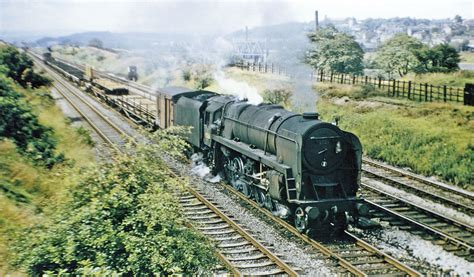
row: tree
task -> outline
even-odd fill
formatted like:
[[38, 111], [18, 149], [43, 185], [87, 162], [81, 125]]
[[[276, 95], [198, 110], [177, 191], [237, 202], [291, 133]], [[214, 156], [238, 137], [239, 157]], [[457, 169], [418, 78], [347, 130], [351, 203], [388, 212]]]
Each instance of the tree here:
[[454, 20], [455, 23], [461, 24], [463, 21], [462, 17], [459, 15], [455, 15]]
[[354, 37], [338, 31], [336, 28], [331, 26], [309, 34], [307, 35], [314, 47], [308, 52], [306, 62], [315, 68], [327, 71], [332, 71], [342, 73], [355, 74], [355, 75], [363, 73], [363, 59], [364, 53], [360, 45], [355, 41]]
[[100, 39], [96, 38], [94, 38], [90, 40], [88, 44], [89, 46], [94, 47], [101, 49], [103, 48], [103, 43]]
[[459, 69], [458, 63], [460, 62], [460, 56], [455, 48], [445, 43], [437, 45], [429, 49], [425, 49], [418, 54], [418, 58], [423, 66], [422, 70], [416, 70], [417, 73], [424, 72], [451, 72], [455, 71]]
[[410, 71], [412, 71], [420, 66], [420, 62], [418, 58], [418, 53], [427, 47], [420, 41], [403, 33], [399, 33], [392, 38], [388, 40], [377, 49], [375, 61], [379, 68], [383, 70], [391, 77], [396, 73], [401, 77], [405, 75]]

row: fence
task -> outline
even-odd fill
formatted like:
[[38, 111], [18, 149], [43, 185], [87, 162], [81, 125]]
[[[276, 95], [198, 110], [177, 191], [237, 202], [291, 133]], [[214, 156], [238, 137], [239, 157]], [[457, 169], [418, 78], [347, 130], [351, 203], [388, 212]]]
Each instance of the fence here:
[[[401, 97], [413, 100], [430, 102], [434, 101], [453, 102], [462, 102], [466, 105], [474, 105], [474, 86], [471, 84], [466, 84], [464, 89], [462, 88], [443, 86], [424, 83], [418, 83], [410, 81], [391, 79], [388, 80], [380, 77], [358, 76], [329, 72], [319, 70], [312, 72], [308, 78], [322, 82], [327, 82], [352, 85], [359, 85], [370, 84], [382, 91], [386, 91], [387, 96], [397, 97]], [[270, 73], [290, 76], [285, 69], [285, 68], [275, 64], [247, 63], [241, 63], [234, 65], [243, 70], [265, 73]]]

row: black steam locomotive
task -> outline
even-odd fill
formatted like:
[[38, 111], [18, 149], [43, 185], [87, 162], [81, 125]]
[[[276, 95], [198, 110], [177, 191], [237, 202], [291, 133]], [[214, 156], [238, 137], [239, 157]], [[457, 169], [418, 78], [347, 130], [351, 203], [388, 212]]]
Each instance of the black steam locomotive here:
[[282, 218], [293, 220], [296, 228], [311, 235], [344, 230], [350, 221], [357, 223], [360, 219], [368, 214], [368, 208], [356, 195], [360, 182], [362, 148], [358, 138], [353, 134], [343, 131], [333, 124], [320, 121], [317, 113], [298, 114], [285, 110], [281, 106], [268, 104], [252, 105], [231, 96], [223, 96], [207, 91], [191, 91], [184, 89], [174, 88], [162, 92], [173, 106], [168, 117], [172, 118], [173, 125], [193, 126], [193, 129], [187, 139], [195, 148], [204, 153], [208, 164], [214, 172], [222, 172], [229, 183], [248, 197], [253, 199], [261, 206], [266, 208]]

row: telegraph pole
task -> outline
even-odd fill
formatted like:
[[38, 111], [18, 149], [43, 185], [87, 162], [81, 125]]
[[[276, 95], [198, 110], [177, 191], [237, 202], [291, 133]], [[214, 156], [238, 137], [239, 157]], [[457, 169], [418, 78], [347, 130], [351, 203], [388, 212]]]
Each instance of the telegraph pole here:
[[315, 31], [319, 31], [319, 25], [318, 14], [318, 10], [316, 10], [315, 13]]

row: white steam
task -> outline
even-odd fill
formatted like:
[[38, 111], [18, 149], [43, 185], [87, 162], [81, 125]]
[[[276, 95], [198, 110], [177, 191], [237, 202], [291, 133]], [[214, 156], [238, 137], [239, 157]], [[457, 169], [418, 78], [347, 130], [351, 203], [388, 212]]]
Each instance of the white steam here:
[[204, 162], [202, 153], [196, 153], [191, 156], [192, 164], [192, 166], [191, 173], [196, 175], [211, 183], [215, 183], [219, 182], [221, 179], [220, 175], [213, 176], [210, 171], [210, 169]]
[[224, 93], [235, 95], [241, 100], [247, 99], [248, 103], [256, 105], [260, 104], [263, 100], [263, 99], [258, 92], [257, 89], [244, 82], [234, 80], [226, 77], [224, 72], [220, 71], [214, 74], [214, 78], [218, 84], [222, 89]]

